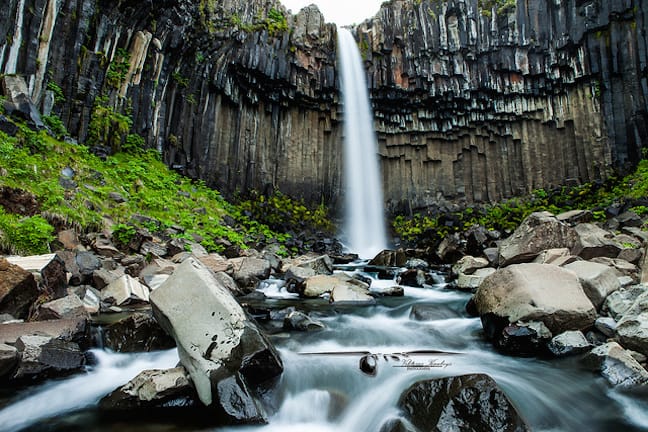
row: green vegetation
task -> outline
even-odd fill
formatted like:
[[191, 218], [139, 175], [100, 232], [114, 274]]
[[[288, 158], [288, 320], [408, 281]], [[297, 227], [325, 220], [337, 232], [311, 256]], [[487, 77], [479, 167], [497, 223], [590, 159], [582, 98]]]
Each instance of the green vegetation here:
[[115, 109], [109, 106], [107, 98], [103, 97], [96, 99], [91, 116], [91, 119], [88, 128], [88, 134], [87, 141], [90, 146], [101, 145], [110, 147], [114, 153], [118, 152], [122, 150], [122, 145], [126, 140], [132, 124], [131, 118], [115, 111]]
[[288, 24], [286, 16], [279, 10], [272, 7], [265, 18], [260, 15], [257, 16], [252, 23], [245, 23], [237, 13], [230, 16], [230, 24], [238, 28], [242, 31], [249, 33], [266, 29], [271, 36], [276, 36], [285, 32], [288, 30]]
[[[648, 196], [648, 160], [642, 160], [634, 173], [622, 179], [611, 178], [604, 183], [589, 183], [575, 187], [563, 187], [548, 191], [543, 189], [535, 190], [531, 196], [512, 199], [479, 208], [468, 208], [462, 211], [449, 214], [418, 214], [411, 218], [397, 216], [393, 222], [393, 227], [396, 233], [404, 239], [413, 241], [432, 240], [440, 240], [451, 233], [465, 231], [476, 225], [480, 225], [490, 230], [496, 230], [504, 232], [512, 232], [530, 213], [538, 211], [549, 211], [555, 214], [576, 209], [591, 210], [595, 220], [604, 220], [606, 216], [604, 209], [616, 201], [627, 202]], [[632, 207], [639, 215], [648, 213], [648, 208], [641, 206]]]
[[499, 15], [507, 14], [515, 9], [517, 5], [517, 0], [478, 0], [478, 6], [480, 10], [482, 15], [489, 17], [491, 16], [493, 7], [497, 8], [496, 9], [496, 13]]
[[61, 140], [68, 135], [68, 131], [62, 121], [58, 116], [53, 114], [49, 116], [42, 116], [42, 119], [45, 125], [49, 128], [55, 138]]
[[126, 50], [122, 48], [118, 48], [115, 55], [114, 60], [110, 64], [106, 76], [106, 81], [108, 85], [114, 88], [119, 88], [126, 79], [130, 66], [130, 53]]
[[65, 97], [62, 89], [58, 84], [53, 81], [49, 81], [47, 85], [47, 89], [53, 92], [54, 96], [54, 102], [58, 104], [61, 103], [65, 102], [66, 98]]
[[[143, 149], [143, 138], [133, 134], [127, 135], [122, 151], [103, 160], [91, 153], [87, 147], [58, 141], [43, 131], [36, 133], [21, 125], [17, 136], [10, 137], [0, 131], [0, 165], [3, 169], [0, 185], [23, 190], [33, 194], [40, 205], [40, 215], [28, 217], [10, 214], [0, 206], [0, 250], [22, 253], [38, 253], [47, 252], [55, 230], [70, 227], [83, 232], [95, 231], [112, 226], [114, 240], [122, 246], [128, 243], [139, 227], [160, 235], [170, 227], [183, 227], [176, 236], [188, 238], [199, 237], [203, 246], [210, 251], [222, 251], [227, 242], [245, 248], [250, 244], [284, 243], [291, 239], [289, 235], [268, 225], [301, 230], [306, 225], [321, 227], [329, 226], [324, 206], [313, 210], [278, 193], [269, 198], [256, 194], [239, 206], [227, 201], [216, 191], [199, 182], [186, 178], [167, 168], [155, 151]], [[68, 168], [74, 172], [73, 181], [78, 186], [66, 190], [59, 182], [62, 170]], [[99, 104], [102, 122], [113, 127], [107, 118], [115, 116], [114, 112]], [[109, 196], [115, 191], [125, 198], [125, 202], [117, 202]], [[95, 126], [95, 139], [105, 131]], [[110, 142], [112, 138], [108, 134], [102, 137]], [[126, 123], [125, 117], [119, 121]]]

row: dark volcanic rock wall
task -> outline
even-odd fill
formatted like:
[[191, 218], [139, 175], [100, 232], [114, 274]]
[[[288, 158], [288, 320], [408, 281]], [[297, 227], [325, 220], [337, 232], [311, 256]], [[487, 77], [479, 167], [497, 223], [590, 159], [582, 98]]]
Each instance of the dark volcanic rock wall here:
[[[648, 0], [519, 0], [513, 8], [504, 0], [394, 0], [384, 5], [377, 16], [357, 27], [358, 42], [365, 58], [376, 117], [388, 207], [396, 211], [453, 202], [489, 202], [548, 186], [606, 178], [611, 168], [637, 162], [647, 139], [648, 63], [646, 52]], [[59, 114], [72, 134], [86, 141], [89, 123], [96, 106], [113, 108], [134, 118], [131, 132], [141, 134], [150, 146], [160, 149], [167, 163], [226, 192], [276, 188], [314, 202], [336, 203], [341, 193], [341, 133], [335, 46], [336, 30], [312, 7], [290, 17], [276, 0], [120, 0], [5, 0], [0, 11], [0, 72], [24, 74], [34, 97], [44, 111]], [[124, 51], [130, 54], [126, 72], [116, 78], [114, 73]]]
[[[85, 141], [94, 106], [100, 96], [108, 97], [99, 103], [132, 116], [134, 120], [132, 131], [145, 137], [149, 146], [159, 148], [169, 164], [226, 192], [276, 188], [314, 202], [333, 202], [340, 190], [340, 153], [337, 149], [342, 136], [338, 123], [335, 65], [336, 27], [325, 23], [318, 9], [309, 8], [291, 17], [276, 0], [157, 0], [153, 1], [63, 0], [4, 0], [7, 5], [0, 9], [0, 72], [25, 74], [35, 99], [45, 107], [53, 96], [46, 91], [49, 81], [61, 87], [66, 99], [54, 103], [54, 113], [60, 115], [73, 135]], [[111, 64], [121, 63], [120, 50], [129, 52], [128, 72], [122, 80], [110, 79]], [[280, 21], [281, 14], [287, 18], [284, 26]]]
[[376, 17], [358, 27], [359, 42], [367, 62], [386, 181], [386, 196], [391, 206], [402, 209], [435, 204], [445, 201], [492, 201], [571, 181], [583, 182], [605, 178], [612, 168], [636, 162], [648, 140], [646, 125], [648, 101], [646, 36], [648, 4], [645, 0], [518, 0], [516, 6], [506, 7], [506, 1], [492, 1], [492, 9], [480, 9], [483, 0], [417, 1], [393, 1], [383, 7]]

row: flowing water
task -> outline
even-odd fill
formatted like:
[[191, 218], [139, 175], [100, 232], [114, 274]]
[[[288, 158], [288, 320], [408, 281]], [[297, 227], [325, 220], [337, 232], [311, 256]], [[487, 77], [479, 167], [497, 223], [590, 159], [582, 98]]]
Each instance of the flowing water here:
[[376, 138], [373, 127], [373, 118], [370, 107], [365, 73], [361, 56], [355, 40], [349, 30], [339, 27], [338, 33], [342, 94], [344, 106], [344, 146], [346, 226], [345, 233], [349, 249], [357, 253], [363, 258], [372, 258], [387, 246], [384, 217], [382, 183], [379, 167]]
[[[276, 411], [266, 426], [212, 429], [188, 425], [184, 418], [165, 423], [129, 425], [98, 417], [93, 409], [100, 398], [144, 369], [173, 367], [177, 361], [176, 351], [144, 354], [119, 354], [97, 351], [99, 364], [85, 374], [30, 389], [14, 397], [0, 412], [0, 431], [56, 431], [79, 430], [94, 432], [114, 430], [161, 431], [285, 432], [296, 431], [329, 432], [377, 432], [385, 420], [398, 415], [396, 403], [403, 390], [418, 380], [470, 373], [486, 373], [497, 381], [535, 431], [648, 431], [648, 396], [624, 393], [611, 389], [601, 378], [582, 368], [577, 358], [558, 360], [520, 359], [499, 355], [482, 339], [480, 320], [466, 317], [464, 310], [468, 295], [444, 289], [442, 285], [425, 288], [405, 287], [405, 296], [400, 298], [382, 298], [376, 305], [367, 307], [331, 306], [322, 301], [303, 302], [286, 293], [278, 281], [264, 284], [261, 289], [276, 300], [267, 300], [265, 305], [281, 307], [291, 304], [309, 311], [328, 326], [324, 331], [308, 333], [279, 333], [271, 337], [281, 354], [285, 369], [274, 395]], [[411, 354], [415, 363], [434, 367], [408, 369], [403, 361], [392, 358], [392, 354], [422, 350], [434, 350], [457, 353], [453, 355]], [[359, 368], [360, 352], [379, 354], [376, 376], [365, 375]], [[437, 319], [416, 322], [409, 316], [415, 304], [431, 306]], [[395, 282], [374, 280], [373, 286], [391, 286]]]

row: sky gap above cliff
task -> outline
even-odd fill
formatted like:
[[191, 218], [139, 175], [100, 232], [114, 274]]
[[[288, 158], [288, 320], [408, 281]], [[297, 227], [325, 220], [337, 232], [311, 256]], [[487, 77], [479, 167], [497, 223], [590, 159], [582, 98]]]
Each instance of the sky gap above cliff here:
[[346, 0], [281, 0], [281, 3], [295, 14], [302, 8], [311, 4], [315, 4], [323, 14], [327, 22], [332, 22], [338, 25], [347, 25], [359, 23], [370, 18], [377, 13], [384, 0], [354, 0], [350, 2]]

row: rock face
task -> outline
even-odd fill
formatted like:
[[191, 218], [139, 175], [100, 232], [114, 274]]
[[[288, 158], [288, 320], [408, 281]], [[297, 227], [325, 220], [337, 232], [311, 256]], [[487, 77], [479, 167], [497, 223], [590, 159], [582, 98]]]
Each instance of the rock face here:
[[39, 291], [34, 276], [29, 272], [16, 265], [11, 264], [3, 258], [0, 258], [0, 313], [6, 313], [18, 318], [25, 318], [31, 305], [39, 295]]
[[546, 212], [538, 212], [532, 214], [524, 220], [511, 236], [502, 242], [499, 248], [499, 264], [502, 266], [518, 263], [529, 262], [533, 260], [543, 251], [551, 249], [565, 248], [570, 249], [572, 248], [576, 239], [576, 235], [573, 229], [566, 224], [557, 220], [553, 214]]
[[602, 376], [608, 380], [613, 385], [623, 387], [631, 387], [648, 384], [648, 372], [632, 357], [628, 351], [615, 342], [611, 342], [600, 346], [591, 351], [586, 358], [586, 362], [600, 372]]
[[[438, 205], [448, 201], [492, 201], [571, 180], [588, 181], [606, 177], [609, 165], [637, 161], [646, 142], [646, 105], [648, 89], [641, 73], [646, 52], [647, 0], [611, 2], [570, 0], [555, 2], [518, 0], [513, 7], [483, 9], [481, 0], [417, 1], [385, 1], [376, 17], [358, 26], [356, 33], [365, 62], [378, 131], [386, 200], [390, 209]], [[6, 0], [0, 13], [0, 73], [25, 75], [29, 95], [47, 115], [51, 109], [62, 118], [70, 133], [86, 141], [95, 103], [102, 94], [108, 95], [108, 106], [122, 112], [132, 107], [133, 131], [145, 137], [148, 146], [162, 151], [165, 162], [226, 192], [276, 188], [312, 202], [333, 204], [341, 197], [341, 129], [335, 45], [336, 31], [312, 5], [291, 16], [277, 0], [226, 0], [221, 2], [180, 0], [100, 2], [92, 0]], [[115, 66], [126, 71], [116, 78]]]
[[525, 422], [517, 412], [507, 397], [490, 377], [486, 375], [476, 374], [445, 378], [419, 382], [413, 385], [402, 394], [398, 404], [412, 424], [421, 431], [448, 431], [452, 430], [469, 431], [492, 431], [521, 432], [530, 430]]
[[554, 335], [569, 330], [582, 330], [594, 324], [596, 313], [594, 306], [584, 293], [576, 275], [572, 272], [556, 266], [530, 263], [513, 265], [499, 270], [484, 280], [473, 297], [488, 338], [496, 338], [507, 324], [519, 321], [542, 321]]
[[185, 407], [199, 404], [196, 397], [195, 390], [191, 384], [189, 375], [182, 366], [167, 370], [148, 370], [142, 372], [125, 385], [114, 391], [100, 401], [100, 408], [111, 410], [118, 410], [138, 408], [163, 407]]
[[272, 346], [247, 317], [243, 310], [225, 287], [221, 286], [208, 269], [194, 258], [189, 258], [178, 267], [171, 277], [151, 294], [151, 302], [155, 318], [166, 331], [175, 339], [182, 364], [188, 371], [201, 401], [206, 405], [217, 407], [229, 422], [259, 422], [265, 419], [264, 409], [254, 394], [254, 386], [280, 374], [283, 369], [280, 358]]

